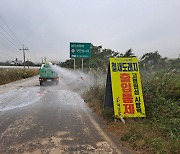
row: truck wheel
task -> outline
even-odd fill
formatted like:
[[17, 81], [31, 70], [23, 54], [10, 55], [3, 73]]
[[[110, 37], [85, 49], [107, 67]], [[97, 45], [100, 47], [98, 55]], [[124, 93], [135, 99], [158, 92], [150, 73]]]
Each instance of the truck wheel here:
[[42, 86], [43, 82], [41, 80], [40, 82], [40, 86]]

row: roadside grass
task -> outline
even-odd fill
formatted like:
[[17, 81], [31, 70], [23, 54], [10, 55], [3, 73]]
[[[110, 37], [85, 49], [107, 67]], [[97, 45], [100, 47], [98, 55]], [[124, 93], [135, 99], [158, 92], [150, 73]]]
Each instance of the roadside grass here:
[[0, 85], [12, 82], [18, 80], [23, 79], [34, 76], [39, 74], [39, 73], [38, 69], [18, 69], [12, 68], [14, 69], [4, 68], [0, 68]]
[[85, 100], [93, 110], [106, 119], [108, 124], [106, 130], [118, 135], [120, 139], [125, 145], [143, 153], [158, 153], [162, 154], [167, 153], [180, 153], [180, 73], [178, 72], [159, 71], [151, 74], [142, 75], [143, 92], [146, 110], [146, 118], [142, 118], [126, 119], [126, 125], [119, 121], [115, 122], [113, 120], [113, 109], [111, 108], [107, 109], [103, 111], [104, 95], [105, 87], [101, 86], [92, 87], [86, 92], [84, 96]]
[[104, 98], [105, 89], [104, 86], [96, 86], [94, 87], [90, 87], [90, 88], [85, 94], [83, 97], [86, 103], [87, 101], [89, 106], [89, 107], [93, 109], [95, 111], [100, 115], [102, 116], [102, 112], [103, 114], [102, 110], [103, 106]]

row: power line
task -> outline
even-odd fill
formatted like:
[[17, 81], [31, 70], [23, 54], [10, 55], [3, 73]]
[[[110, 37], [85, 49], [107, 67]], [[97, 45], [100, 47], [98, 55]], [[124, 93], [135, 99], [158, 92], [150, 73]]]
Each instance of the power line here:
[[19, 48], [11, 41], [1, 32], [0, 32], [6, 39], [7, 40], [12, 44], [19, 50]]
[[8, 34], [8, 35], [13, 41], [14, 39], [14, 43], [15, 42], [20, 46], [21, 46], [9, 33], [0, 25], [0, 27], [4, 30], [6, 34]]
[[[10, 35], [11, 39], [12, 39], [17, 43], [15, 44], [7, 38], [4, 34], [0, 32], [6, 39], [7, 40], [14, 46], [19, 50], [21, 50], [23, 51], [24, 64], [25, 62], [25, 50], [27, 50], [29, 49], [25, 49], [24, 46], [24, 45], [17, 37], [10, 28], [1, 15], [0, 16], [1, 19], [7, 27], [8, 29], [14, 37], [14, 39], [0, 24], [0, 26], [8, 35], [9, 37]], [[20, 45], [18, 46], [23, 46], [23, 48], [21, 49], [19, 49], [19, 48], [16, 44]]]
[[13, 57], [4, 53], [0, 51], [0, 53], [6, 56], [13, 58], [16, 58], [14, 57]]
[[5, 21], [0, 14], [0, 17], [9, 30], [13, 35], [16, 39], [17, 40], [22, 44], [23, 44], [16, 36], [13, 32]]

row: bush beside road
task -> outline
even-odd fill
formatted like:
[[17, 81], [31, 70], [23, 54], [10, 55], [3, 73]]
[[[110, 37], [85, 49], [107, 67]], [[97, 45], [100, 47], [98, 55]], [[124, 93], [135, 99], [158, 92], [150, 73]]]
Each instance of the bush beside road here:
[[39, 70], [37, 69], [24, 69], [8, 68], [0, 68], [0, 85], [8, 83], [22, 79], [23, 79], [34, 76], [39, 74]]

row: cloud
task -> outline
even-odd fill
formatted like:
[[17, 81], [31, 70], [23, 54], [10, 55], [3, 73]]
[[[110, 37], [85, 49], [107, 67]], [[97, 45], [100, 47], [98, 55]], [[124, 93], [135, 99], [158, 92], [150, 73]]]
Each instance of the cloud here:
[[[94, 0], [40, 0], [36, 1], [32, 0], [24, 0], [20, 2], [19, 0], [0, 0], [1, 4], [0, 9], [0, 13], [2, 16], [18, 37], [29, 49], [29, 54], [35, 61], [40, 61], [40, 58], [46, 56], [50, 60], [56, 60], [63, 61], [69, 58], [69, 41], [90, 42], [96, 45], [103, 45], [104, 48], [109, 48], [120, 52], [124, 52], [130, 48], [134, 49], [135, 54], [140, 57], [144, 53], [158, 50], [161, 55], [173, 58], [178, 57], [180, 46], [179, 44], [180, 40], [180, 16], [180, 1], [176, 0], [171, 1], [167, 0], [158, 0], [160, 1], [153, 0], [149, 1], [143, 0]], [[9, 46], [6, 40], [2, 40], [0, 46], [0, 50], [6, 50], [10, 55], [16, 53], [14, 48]], [[0, 56], [0, 62], [8, 58], [6, 57]], [[21, 54], [17, 54], [21, 59]]]

